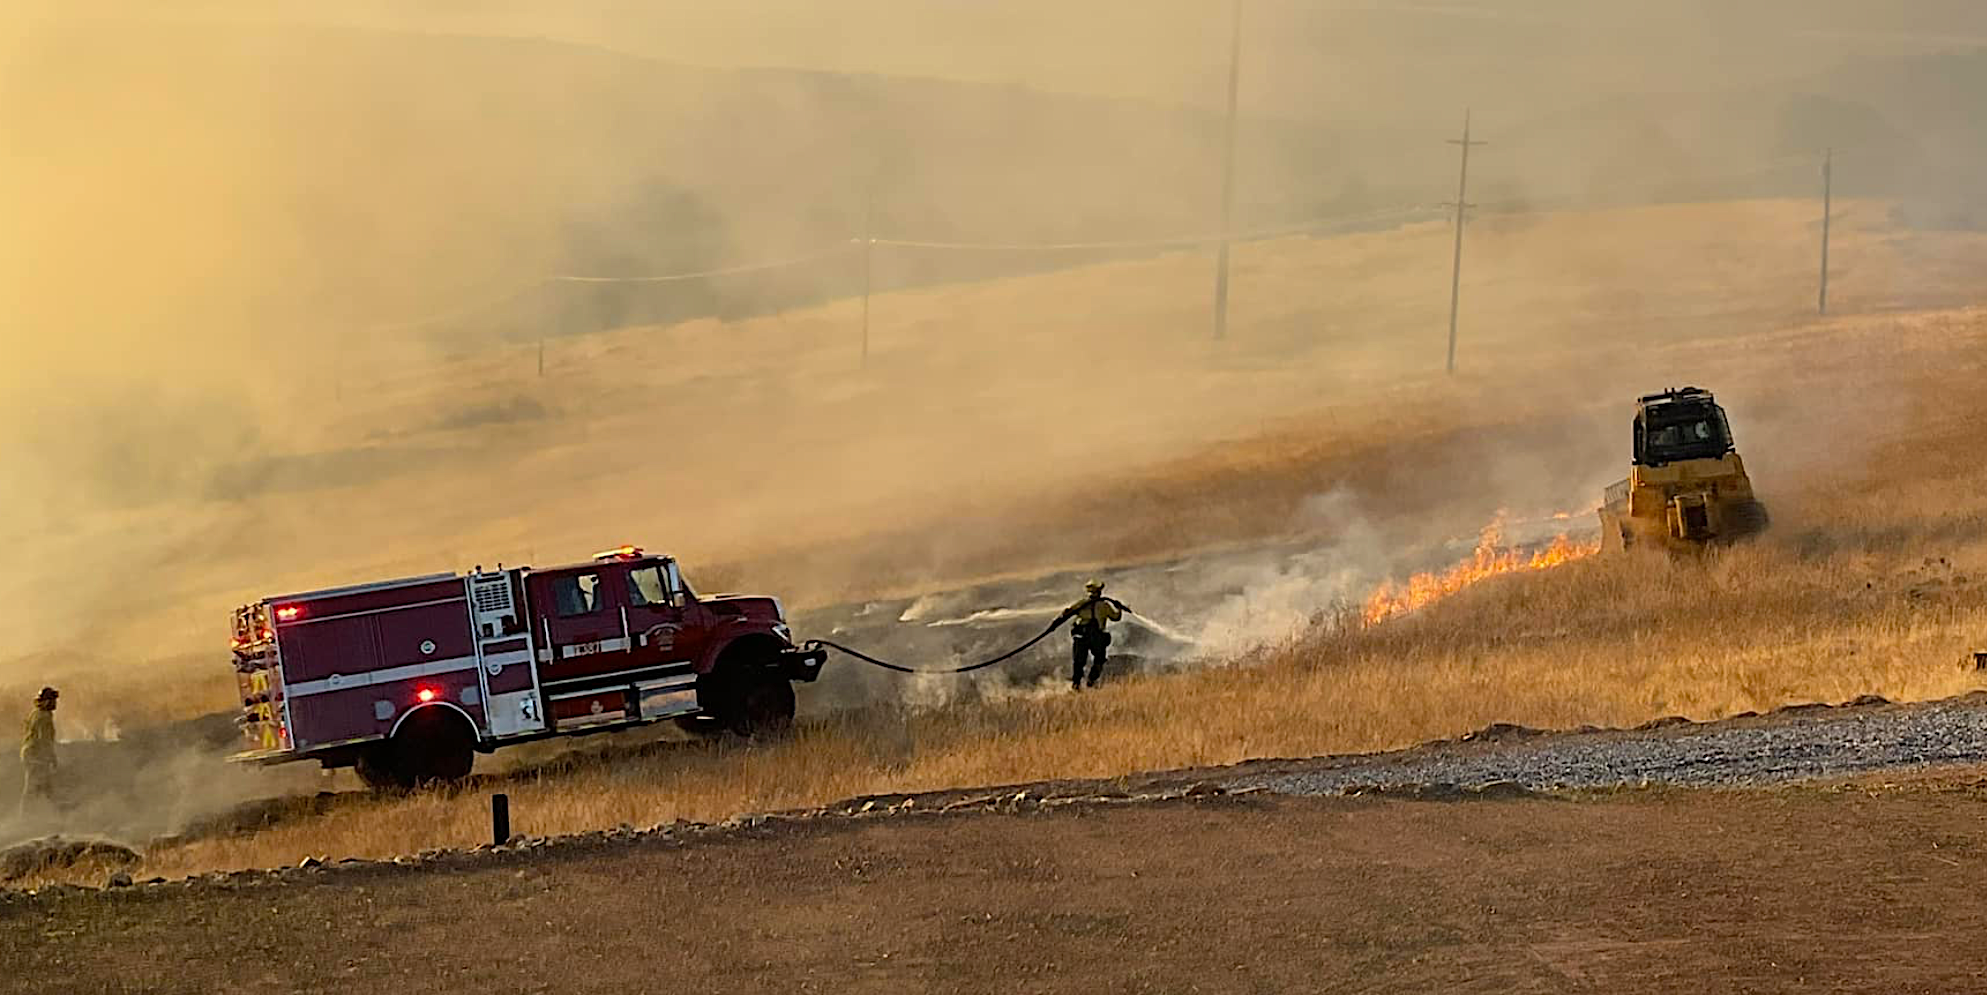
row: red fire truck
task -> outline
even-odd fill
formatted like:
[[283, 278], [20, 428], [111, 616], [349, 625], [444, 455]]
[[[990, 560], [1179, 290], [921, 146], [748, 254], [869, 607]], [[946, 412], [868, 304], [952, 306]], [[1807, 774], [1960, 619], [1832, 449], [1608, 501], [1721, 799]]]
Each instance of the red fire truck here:
[[545, 569], [526, 567], [430, 575], [263, 599], [235, 610], [232, 649], [244, 710], [242, 721], [253, 746], [233, 759], [260, 764], [315, 759], [328, 768], [352, 766], [369, 786], [388, 787], [466, 777], [478, 752], [537, 739], [624, 728], [671, 718], [691, 729], [764, 735], [788, 728], [796, 708], [792, 682], [816, 679], [826, 651], [796, 649], [780, 603], [776, 598], [696, 594], [685, 581], [675, 559], [624, 546], [586, 562]]

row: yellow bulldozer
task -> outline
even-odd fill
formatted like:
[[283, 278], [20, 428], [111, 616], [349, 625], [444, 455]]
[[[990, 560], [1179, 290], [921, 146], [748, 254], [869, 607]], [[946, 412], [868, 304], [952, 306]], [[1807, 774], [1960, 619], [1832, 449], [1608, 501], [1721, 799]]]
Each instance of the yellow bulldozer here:
[[1681, 551], [1741, 538], [1765, 530], [1769, 520], [1765, 509], [1755, 496], [1741, 458], [1736, 451], [1725, 412], [1708, 390], [1685, 386], [1639, 397], [1633, 425], [1633, 457], [1629, 477], [1606, 488], [1599, 512], [1603, 549], [1655, 548]]

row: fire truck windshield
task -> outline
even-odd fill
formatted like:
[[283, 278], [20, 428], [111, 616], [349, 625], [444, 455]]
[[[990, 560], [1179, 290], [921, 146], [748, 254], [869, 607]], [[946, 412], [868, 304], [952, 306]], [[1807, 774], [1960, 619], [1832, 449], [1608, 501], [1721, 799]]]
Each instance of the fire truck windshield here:
[[631, 606], [669, 606], [670, 600], [666, 579], [660, 564], [633, 569], [628, 575], [628, 598]]

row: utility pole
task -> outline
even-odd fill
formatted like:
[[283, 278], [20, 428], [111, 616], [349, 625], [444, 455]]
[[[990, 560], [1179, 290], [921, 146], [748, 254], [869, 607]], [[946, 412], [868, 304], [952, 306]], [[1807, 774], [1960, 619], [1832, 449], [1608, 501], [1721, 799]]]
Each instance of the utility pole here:
[[862, 276], [861, 365], [866, 366], [870, 348], [870, 319], [873, 267], [875, 196], [875, 185], [872, 179], [867, 195], [862, 233], [863, 243]]
[[1489, 144], [1482, 141], [1473, 141], [1470, 136], [1470, 112], [1466, 107], [1462, 138], [1446, 141], [1461, 147], [1461, 163], [1458, 194], [1455, 203], [1455, 233], [1452, 275], [1452, 291], [1446, 371], [1453, 375], [1455, 368], [1460, 291], [1460, 271], [1466, 210], [1473, 206], [1467, 202], [1467, 183], [1469, 155], [1472, 146]]
[[1832, 206], [1832, 147], [1825, 151], [1822, 169], [1824, 199], [1821, 232], [1821, 252], [1818, 303], [1818, 314], [1826, 315], [1827, 311], [1830, 230]]
[[559, 312], [555, 301], [556, 285], [553, 281], [546, 281], [540, 285], [541, 328], [537, 346], [537, 377], [543, 378], [545, 370], [545, 347], [547, 335], [554, 333]]
[[1230, 252], [1229, 234], [1232, 230], [1232, 223], [1239, 73], [1239, 62], [1242, 21], [1242, 0], [1232, 0], [1231, 38], [1224, 132], [1224, 159], [1221, 200], [1221, 240], [1219, 244], [1214, 303], [1214, 339], [1223, 339], [1226, 330], [1229, 288]]

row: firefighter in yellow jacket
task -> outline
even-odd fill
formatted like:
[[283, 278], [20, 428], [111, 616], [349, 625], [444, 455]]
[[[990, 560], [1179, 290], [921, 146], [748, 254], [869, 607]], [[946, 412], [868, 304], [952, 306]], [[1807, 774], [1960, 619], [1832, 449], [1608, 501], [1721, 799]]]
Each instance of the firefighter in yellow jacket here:
[[21, 803], [22, 814], [26, 815], [37, 808], [46, 810], [54, 807], [57, 781], [56, 734], [53, 716], [59, 694], [54, 688], [44, 687], [35, 699], [34, 708], [25, 723], [23, 738], [19, 753], [24, 773], [24, 785]]
[[[1086, 683], [1095, 688], [1100, 678], [1111, 639], [1106, 626], [1121, 619], [1124, 605], [1103, 595], [1104, 584], [1094, 579], [1085, 585], [1086, 597], [1065, 609], [1060, 617], [1063, 621], [1074, 620], [1072, 628], [1073, 650], [1072, 689], [1080, 690]], [[1086, 657], [1091, 660], [1086, 682], [1084, 671]]]

